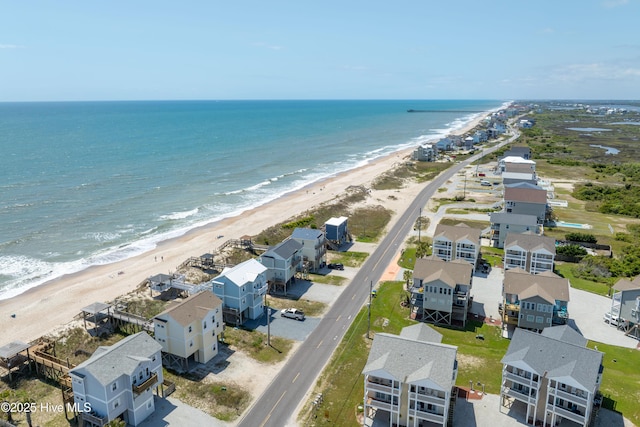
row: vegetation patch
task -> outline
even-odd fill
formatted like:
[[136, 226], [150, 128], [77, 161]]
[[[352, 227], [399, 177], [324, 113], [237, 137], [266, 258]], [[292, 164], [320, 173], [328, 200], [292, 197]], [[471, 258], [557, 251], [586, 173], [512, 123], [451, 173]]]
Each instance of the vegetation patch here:
[[253, 330], [249, 330], [238, 328], [225, 328], [224, 335], [224, 341], [231, 349], [243, 352], [255, 360], [264, 363], [277, 363], [285, 359], [293, 346], [292, 341], [284, 338], [273, 336], [270, 337], [271, 346], [268, 345], [268, 338], [266, 334]]
[[346, 266], [353, 267], [358, 267], [362, 265], [366, 259], [370, 254], [366, 252], [348, 251], [344, 252], [331, 252], [330, 258], [332, 263], [341, 263]]
[[176, 390], [173, 395], [181, 401], [189, 405], [199, 409], [218, 419], [225, 421], [232, 421], [238, 418], [241, 413], [248, 407], [251, 401], [251, 394], [245, 389], [233, 383], [203, 380], [198, 378], [191, 378], [187, 376], [178, 376], [165, 370], [164, 375], [166, 379], [176, 384]]

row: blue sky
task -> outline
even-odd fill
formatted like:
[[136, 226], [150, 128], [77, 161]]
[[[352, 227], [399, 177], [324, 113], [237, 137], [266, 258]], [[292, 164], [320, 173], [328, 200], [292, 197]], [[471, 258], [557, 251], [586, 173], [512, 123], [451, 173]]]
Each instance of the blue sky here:
[[534, 1], [490, 0], [409, 0], [405, 1], [349, 0], [316, 2], [268, 0], [209, 1], [93, 1], [85, 0], [51, 1], [0, 1], [0, 101], [127, 100], [182, 99], [635, 99], [640, 99], [640, 0], [538, 0]]

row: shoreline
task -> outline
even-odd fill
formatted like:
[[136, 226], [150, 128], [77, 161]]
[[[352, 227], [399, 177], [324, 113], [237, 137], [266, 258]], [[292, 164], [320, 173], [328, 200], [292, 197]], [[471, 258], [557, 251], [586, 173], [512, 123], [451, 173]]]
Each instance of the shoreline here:
[[[106, 265], [92, 266], [80, 271], [62, 276], [29, 289], [20, 294], [0, 301], [0, 314], [3, 318], [3, 331], [1, 345], [17, 340], [29, 342], [63, 328], [81, 312], [82, 308], [97, 301], [106, 302], [133, 291], [148, 277], [161, 273], [171, 273], [187, 258], [210, 252], [227, 240], [245, 235], [257, 235], [266, 228], [284, 221], [309, 209], [331, 200], [351, 185], [369, 185], [377, 177], [411, 154], [415, 147], [400, 150], [372, 161], [363, 166], [346, 171], [291, 192], [241, 214], [195, 228], [180, 236], [158, 242], [155, 248], [142, 254]], [[403, 197], [393, 203], [396, 213], [406, 207], [424, 183], [411, 183], [402, 189]], [[461, 135], [476, 127], [486, 115], [480, 115], [463, 127], [450, 133]], [[372, 200], [376, 200], [376, 194], [372, 194]]]

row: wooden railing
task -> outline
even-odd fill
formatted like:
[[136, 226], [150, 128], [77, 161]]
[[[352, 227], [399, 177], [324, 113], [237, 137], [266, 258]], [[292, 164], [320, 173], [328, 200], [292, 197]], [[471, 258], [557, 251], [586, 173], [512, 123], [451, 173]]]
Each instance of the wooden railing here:
[[145, 391], [150, 387], [157, 383], [158, 378], [157, 373], [154, 372], [150, 377], [149, 379], [138, 385], [132, 385], [132, 389], [134, 393], [139, 394], [143, 393]]

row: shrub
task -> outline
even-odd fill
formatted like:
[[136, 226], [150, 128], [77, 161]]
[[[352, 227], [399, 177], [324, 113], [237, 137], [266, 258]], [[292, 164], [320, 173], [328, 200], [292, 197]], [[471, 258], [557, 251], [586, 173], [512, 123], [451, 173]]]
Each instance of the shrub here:
[[565, 238], [567, 241], [580, 242], [593, 243], [597, 243], [597, 239], [594, 235], [586, 233], [573, 232], [565, 234]]
[[556, 248], [556, 253], [562, 255], [573, 257], [583, 257], [587, 255], [587, 250], [582, 247], [578, 245], [572, 244], [570, 245], [560, 246]]

